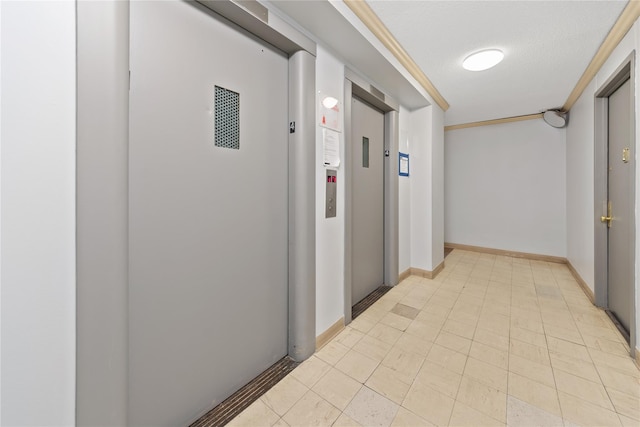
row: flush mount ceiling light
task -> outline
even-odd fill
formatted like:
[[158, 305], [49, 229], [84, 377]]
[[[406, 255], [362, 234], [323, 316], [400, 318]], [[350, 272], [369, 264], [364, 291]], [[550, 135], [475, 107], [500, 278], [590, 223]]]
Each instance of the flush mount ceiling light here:
[[504, 57], [503, 52], [497, 49], [487, 49], [472, 54], [463, 60], [463, 68], [472, 71], [480, 71], [488, 69], [500, 63]]

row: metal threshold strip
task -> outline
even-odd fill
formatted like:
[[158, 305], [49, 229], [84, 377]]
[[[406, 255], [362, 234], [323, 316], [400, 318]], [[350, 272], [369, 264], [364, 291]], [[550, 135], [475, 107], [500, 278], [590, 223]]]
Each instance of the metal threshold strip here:
[[190, 427], [205, 427], [224, 426], [263, 395], [300, 364], [294, 361], [287, 356], [277, 362], [257, 377], [225, 400], [192, 424]]
[[380, 286], [362, 300], [356, 304], [352, 308], [352, 319], [355, 319], [367, 309], [371, 306], [377, 301], [393, 287], [390, 286]]

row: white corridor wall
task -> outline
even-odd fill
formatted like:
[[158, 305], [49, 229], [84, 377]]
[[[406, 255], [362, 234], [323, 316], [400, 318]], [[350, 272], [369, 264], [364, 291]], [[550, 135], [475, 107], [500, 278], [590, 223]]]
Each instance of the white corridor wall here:
[[1, 339], [1, 424], [5, 426], [70, 426], [75, 424], [75, 130], [76, 123], [75, 84], [76, 51], [75, 1], [44, 1], [40, 2], [1, 2], [1, 50], [2, 60], [1, 93], [1, 214]]
[[566, 197], [565, 130], [553, 128], [540, 119], [456, 130], [445, 132], [445, 242], [561, 257], [566, 256]]

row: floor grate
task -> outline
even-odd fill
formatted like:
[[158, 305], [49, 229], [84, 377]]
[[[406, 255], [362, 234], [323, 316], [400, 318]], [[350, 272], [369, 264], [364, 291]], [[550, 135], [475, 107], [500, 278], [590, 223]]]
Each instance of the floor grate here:
[[240, 389], [224, 401], [193, 423], [190, 427], [211, 427], [224, 426], [263, 395], [274, 386], [289, 373], [300, 364], [294, 361], [287, 356], [277, 362], [249, 383]]
[[352, 308], [352, 319], [355, 319], [378, 300], [392, 288], [389, 286], [380, 286], [362, 300], [356, 304]]

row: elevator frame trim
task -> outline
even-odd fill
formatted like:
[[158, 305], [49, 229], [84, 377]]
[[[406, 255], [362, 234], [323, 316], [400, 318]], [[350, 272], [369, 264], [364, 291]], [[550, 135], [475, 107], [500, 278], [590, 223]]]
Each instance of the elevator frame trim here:
[[[76, 303], [76, 316], [83, 319], [76, 333], [76, 419], [80, 425], [102, 423], [126, 426], [128, 415], [128, 226], [129, 66], [129, 0], [100, 2], [82, 2], [77, 5], [76, 24], [80, 29], [77, 36], [78, 64], [77, 76], [78, 110], [90, 113], [78, 116], [76, 125], [78, 154], [76, 183], [78, 198], [76, 213], [77, 253], [85, 256], [78, 258], [76, 267], [78, 296]], [[297, 73], [295, 81], [289, 80], [289, 116], [297, 122], [296, 133], [289, 136], [289, 152], [301, 160], [299, 169], [289, 172], [289, 190], [292, 182], [303, 182], [292, 201], [290, 192], [289, 210], [296, 209], [297, 215], [289, 218], [289, 296], [296, 295], [296, 304], [289, 309], [289, 353], [295, 346], [298, 361], [311, 356], [315, 350], [315, 176], [315, 71], [316, 43], [273, 13], [266, 20], [256, 16], [252, 9], [231, 0], [200, 0], [201, 4], [240, 28], [281, 50], [289, 55], [289, 70]], [[96, 95], [96, 81], [110, 82], [111, 97]], [[102, 28], [105, 14], [114, 17], [106, 31], [95, 37], [85, 29]], [[106, 294], [113, 303], [108, 309], [113, 322], [98, 315], [104, 312]], [[95, 57], [95, 52], [100, 52], [99, 63], [110, 67], [96, 67], [82, 58]], [[105, 135], [114, 137], [107, 144], [94, 144]], [[110, 231], [99, 239], [94, 237], [96, 230]], [[108, 270], [113, 275], [101, 275], [103, 269]], [[104, 115], [103, 111], [116, 112]]]
[[353, 154], [352, 145], [358, 141], [352, 141], [351, 134], [351, 112], [352, 98], [356, 96], [384, 112], [384, 150], [390, 154], [384, 158], [384, 270], [383, 285], [394, 286], [398, 283], [399, 271], [399, 207], [398, 184], [399, 120], [398, 115], [399, 105], [396, 100], [385, 94], [383, 98], [378, 95], [379, 90], [352, 70], [345, 68], [344, 105], [345, 171], [345, 241], [344, 264], [344, 312], [345, 326], [352, 321], [352, 284], [353, 280], [352, 259], [353, 246], [352, 241], [353, 210], [352, 205], [353, 183], [352, 173], [350, 165]]
[[[636, 143], [635, 71], [635, 49], [597, 90], [594, 98], [595, 106], [594, 120], [595, 124], [594, 135], [594, 282], [594, 302], [597, 307], [608, 308], [608, 236], [607, 227], [602, 224], [600, 220], [604, 203], [608, 202], [608, 97], [612, 94], [624, 83], [629, 79], [631, 87], [631, 109], [632, 113], [631, 128], [632, 141]], [[631, 286], [631, 305], [630, 340], [629, 344], [631, 357], [635, 357], [636, 337], [636, 265], [632, 262], [630, 276], [635, 279]], [[635, 184], [636, 168], [633, 162], [631, 172], [633, 177], [629, 197], [632, 202], [629, 217], [632, 223], [630, 225], [632, 237], [629, 249], [632, 260], [636, 259], [637, 248], [635, 246], [636, 227], [635, 214]]]

